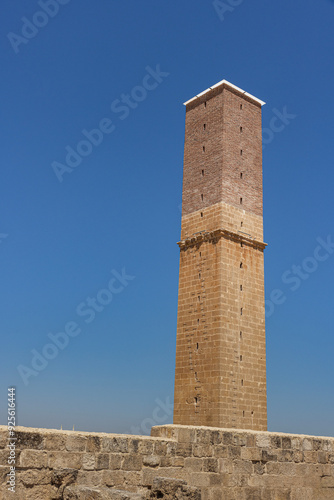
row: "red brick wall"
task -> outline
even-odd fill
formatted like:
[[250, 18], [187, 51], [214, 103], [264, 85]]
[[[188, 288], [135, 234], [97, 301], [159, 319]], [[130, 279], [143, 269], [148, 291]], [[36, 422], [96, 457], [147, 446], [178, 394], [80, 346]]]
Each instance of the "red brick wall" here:
[[[242, 208], [257, 215], [262, 215], [262, 150], [261, 127], [261, 109], [260, 105], [241, 96], [227, 88], [223, 87], [218, 94], [213, 91], [208, 95], [197, 101], [197, 105], [190, 103], [187, 107], [184, 158], [183, 199], [183, 215], [222, 201], [240, 208], [240, 198], [243, 199]], [[203, 194], [203, 202], [200, 195]]]

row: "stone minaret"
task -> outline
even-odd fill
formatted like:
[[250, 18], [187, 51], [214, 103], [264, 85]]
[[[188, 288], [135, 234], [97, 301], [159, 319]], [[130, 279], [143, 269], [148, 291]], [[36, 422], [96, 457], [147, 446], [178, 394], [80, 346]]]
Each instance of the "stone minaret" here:
[[264, 284], [264, 250], [263, 235], [261, 106], [265, 103], [224, 80], [186, 102], [186, 116], [181, 237], [177, 334], [174, 410], [174, 424], [267, 430]]

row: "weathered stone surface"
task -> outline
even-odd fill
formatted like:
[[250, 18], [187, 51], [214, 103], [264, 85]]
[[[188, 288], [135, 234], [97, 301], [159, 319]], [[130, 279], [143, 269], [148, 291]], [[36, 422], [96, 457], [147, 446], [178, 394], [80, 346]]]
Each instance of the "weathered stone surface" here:
[[54, 490], [51, 485], [46, 485], [44, 486], [35, 486], [31, 488], [26, 489], [22, 498], [22, 499], [27, 500], [44, 500], [54, 498]]
[[65, 489], [64, 494], [64, 500], [143, 500], [142, 496], [138, 494], [119, 490], [104, 488], [94, 488], [83, 486], [73, 486]]
[[105, 453], [100, 453], [96, 455], [96, 469], [99, 470], [104, 469], [108, 469], [109, 467], [114, 468], [110, 461], [110, 455]]
[[47, 466], [48, 457], [47, 452], [39, 451], [28, 449], [22, 449], [20, 457], [20, 466], [26, 468], [43, 468]]
[[79, 436], [71, 435], [67, 437], [66, 444], [66, 450], [72, 452], [80, 452], [85, 451], [86, 447], [86, 443], [87, 439], [85, 437], [81, 436]]
[[131, 456], [127, 456], [123, 459], [122, 468], [123, 470], [130, 471], [138, 471], [142, 469], [143, 463], [142, 458], [143, 457], [134, 455], [129, 455]]
[[19, 481], [26, 487], [30, 487], [42, 485], [47, 485], [51, 484], [52, 474], [49, 470], [42, 469], [40, 470], [34, 470], [20, 471], [18, 474]]
[[110, 491], [110, 500], [143, 500], [143, 499], [142, 495], [136, 493], [113, 489], [113, 490]]
[[105, 437], [107, 438], [102, 438], [102, 452], [121, 453], [128, 453], [129, 449], [128, 439], [125, 437]]
[[122, 454], [109, 454], [110, 465], [110, 469], [112, 470], [116, 470], [121, 469], [121, 467], [123, 456]]
[[140, 454], [152, 454], [153, 452], [154, 442], [150, 440], [142, 440], [144, 441], [139, 441], [139, 448], [138, 450]]
[[83, 486], [71, 486], [64, 489], [64, 500], [101, 500], [101, 493], [100, 489]]
[[137, 486], [142, 484], [142, 472], [136, 471], [128, 471], [118, 470], [114, 471], [110, 470], [103, 470], [102, 473], [102, 484], [110, 487], [114, 487], [120, 489], [126, 485], [127, 487], [132, 486]]
[[7, 439], [8, 435], [7, 437], [4, 433], [1, 433], [0, 436], [0, 449], [2, 449], [6, 447], [8, 442]]
[[143, 464], [144, 466], [153, 467], [158, 467], [160, 464], [160, 457], [155, 455], [145, 455], [143, 458]]
[[103, 487], [105, 486], [105, 482], [103, 481], [103, 477], [102, 475], [103, 471], [90, 471], [80, 470], [79, 469], [77, 478], [76, 483], [77, 484], [84, 486], [95, 487]]
[[209, 445], [193, 445], [193, 455], [200, 458], [203, 457], [209, 457], [213, 456], [213, 447]]
[[48, 466], [51, 468], [71, 468], [80, 469], [82, 466], [83, 457], [83, 453], [75, 453], [63, 451], [59, 452], [53, 452], [49, 453], [48, 458]]
[[96, 458], [94, 454], [90, 453], [87, 453], [83, 455], [82, 464], [83, 469], [86, 470], [94, 470], [96, 465]]
[[197, 500], [201, 500], [201, 494], [200, 489], [188, 486], [187, 485], [186, 481], [157, 477], [153, 483], [152, 490], [148, 498], [152, 500], [161, 498], [165, 500], [176, 500], [180, 499]]
[[54, 435], [50, 433], [51, 434], [47, 434], [44, 438], [44, 444], [43, 446], [45, 450], [48, 450], [61, 451], [65, 450], [66, 442], [66, 436], [56, 434]]
[[43, 449], [43, 436], [38, 432], [28, 432], [20, 431], [20, 430], [16, 432], [16, 436], [17, 440], [16, 443], [16, 447], [19, 449], [39, 449], [37, 450]]
[[70, 485], [76, 481], [78, 474], [78, 470], [65, 468], [66, 469], [54, 469], [52, 473], [51, 479], [51, 483], [57, 487]]
[[92, 453], [97, 452], [101, 450], [101, 438], [97, 436], [88, 436], [86, 443], [86, 451]]

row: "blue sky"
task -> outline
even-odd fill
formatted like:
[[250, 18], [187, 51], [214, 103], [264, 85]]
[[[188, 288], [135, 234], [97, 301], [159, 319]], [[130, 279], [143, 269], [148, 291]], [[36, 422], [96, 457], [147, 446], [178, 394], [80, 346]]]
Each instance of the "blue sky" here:
[[[185, 101], [224, 78], [268, 103], [263, 107], [264, 147], [264, 210], [267, 319], [268, 430], [334, 436], [333, 293], [334, 252], [333, 203], [333, 41], [334, 1], [324, 0], [210, 2], [195, 0], [176, 3], [148, 0], [144, 2], [73, 0], [31, 2], [3, 0], [0, 45], [3, 77], [0, 82], [1, 126], [0, 311], [1, 350], [0, 421], [5, 424], [7, 386], [17, 386], [19, 425], [110, 432], [146, 432], [152, 423], [172, 422], [171, 404], [173, 397], [179, 252], [176, 244], [180, 235]], [[98, 127], [104, 131], [91, 136], [96, 145], [87, 147], [87, 134]], [[35, 355], [47, 349], [47, 364]], [[277, 115], [283, 115], [278, 132], [273, 124]], [[54, 337], [63, 348], [46, 347]], [[109, 283], [114, 293], [105, 294]], [[72, 155], [78, 147], [83, 156]], [[71, 336], [58, 335], [66, 329]]]

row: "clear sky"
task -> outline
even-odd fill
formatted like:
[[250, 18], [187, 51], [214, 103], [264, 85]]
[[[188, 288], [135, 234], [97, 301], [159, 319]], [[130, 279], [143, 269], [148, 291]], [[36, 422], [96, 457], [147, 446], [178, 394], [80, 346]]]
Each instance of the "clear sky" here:
[[333, 274], [334, 269], [333, 186], [333, 48], [334, 2], [330, 0], [254, 0], [198, 1], [68, 0], [2, 1], [0, 44], [2, 77], [0, 81], [1, 117], [0, 320], [1, 342], [0, 421], [6, 423], [7, 386], [17, 386], [18, 424], [26, 426], [114, 432], [147, 432], [153, 423], [172, 423], [179, 252], [177, 245], [180, 233], [185, 101], [224, 78], [268, 103], [263, 108], [264, 146], [264, 205], [265, 251], [268, 400], [268, 430], [334, 436], [334, 349]]

